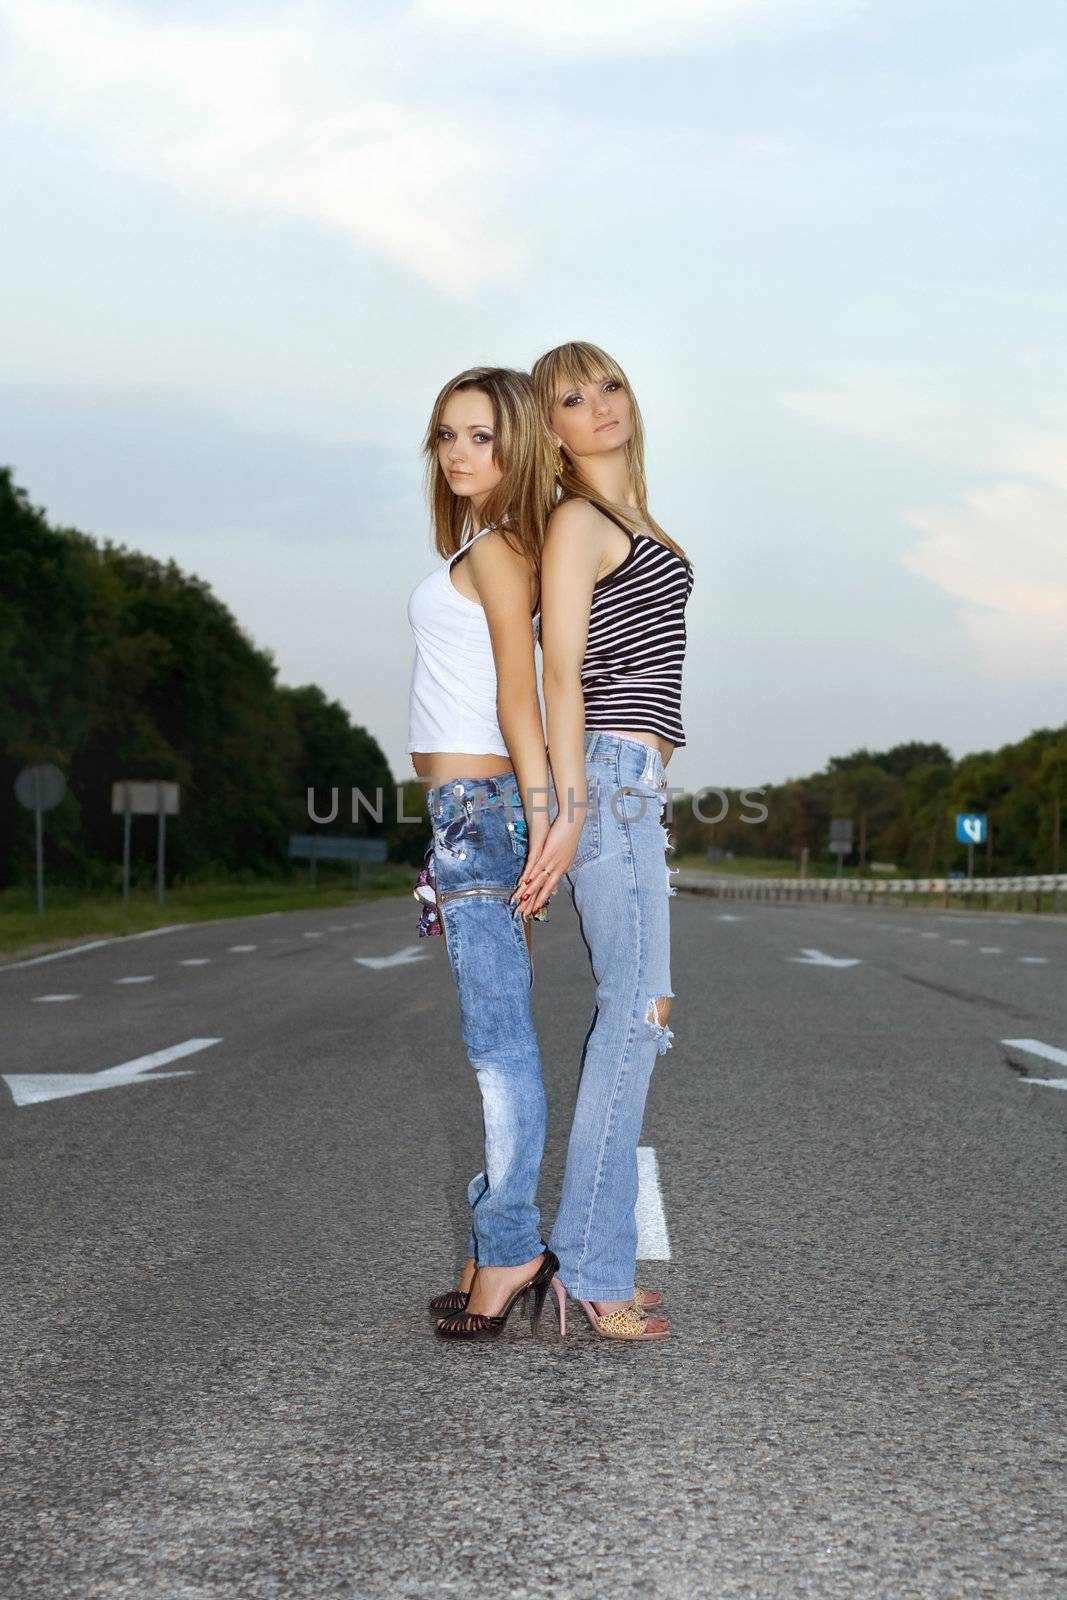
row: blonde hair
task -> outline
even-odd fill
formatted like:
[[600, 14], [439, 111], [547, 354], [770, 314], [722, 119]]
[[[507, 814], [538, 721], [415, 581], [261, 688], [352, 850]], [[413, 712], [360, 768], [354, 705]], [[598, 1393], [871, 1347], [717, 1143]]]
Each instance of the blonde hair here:
[[480, 526], [497, 526], [506, 542], [538, 571], [548, 514], [554, 499], [554, 472], [551, 439], [539, 412], [529, 374], [501, 367], [475, 367], [446, 382], [435, 402], [423, 446], [427, 459], [427, 489], [435, 536], [435, 547], [442, 557], [450, 557], [461, 547], [466, 531], [476, 532], [470, 500], [453, 492], [439, 463], [438, 438], [445, 407], [453, 393], [473, 390], [487, 395], [493, 414], [493, 460], [503, 473], [500, 483], [488, 494], [480, 514]]
[[536, 398], [545, 426], [551, 429], [551, 413], [565, 391], [585, 384], [614, 380], [629, 393], [633, 422], [631, 438], [625, 445], [626, 460], [640, 515], [635, 517], [633, 508], [615, 503], [600, 495], [581, 475], [575, 464], [562, 449], [558, 452], [563, 471], [553, 468], [559, 487], [559, 499], [582, 498], [619, 519], [634, 533], [644, 532], [646, 524], [675, 553], [686, 560], [685, 551], [654, 521], [649, 512], [644, 457], [644, 428], [636, 398], [624, 372], [617, 362], [598, 346], [584, 341], [573, 341], [549, 350], [534, 362], [531, 373]]

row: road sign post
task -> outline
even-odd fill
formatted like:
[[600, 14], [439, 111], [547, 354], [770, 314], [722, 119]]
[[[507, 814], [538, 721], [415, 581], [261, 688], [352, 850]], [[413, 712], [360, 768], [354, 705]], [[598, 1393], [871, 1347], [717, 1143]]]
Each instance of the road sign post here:
[[43, 813], [59, 804], [66, 792], [66, 780], [61, 770], [49, 762], [23, 768], [17, 776], [15, 783], [16, 798], [25, 808], [34, 810], [35, 817], [36, 902], [38, 914], [44, 913], [43, 848]]
[[132, 816], [136, 814], [153, 815], [157, 816], [157, 898], [161, 905], [165, 899], [165, 832], [167, 815], [178, 816], [180, 807], [180, 785], [174, 782], [158, 781], [118, 780], [112, 784], [112, 813], [123, 815], [123, 907], [128, 906], [130, 874], [130, 856]]
[[387, 858], [387, 842], [380, 838], [331, 836], [327, 835], [290, 836], [288, 843], [288, 854], [291, 859], [307, 859], [309, 863], [309, 885], [313, 890], [316, 886], [316, 860], [346, 860], [351, 861], [354, 887], [360, 882], [360, 870], [362, 862], [383, 863]]
[[974, 872], [974, 845], [984, 843], [987, 837], [988, 821], [986, 814], [968, 813], [956, 814], [956, 840], [967, 845], [967, 879], [973, 882]]
[[844, 856], [851, 852], [853, 841], [853, 826], [851, 818], [831, 818], [830, 851], [836, 855], [837, 861], [835, 877], [840, 878]]

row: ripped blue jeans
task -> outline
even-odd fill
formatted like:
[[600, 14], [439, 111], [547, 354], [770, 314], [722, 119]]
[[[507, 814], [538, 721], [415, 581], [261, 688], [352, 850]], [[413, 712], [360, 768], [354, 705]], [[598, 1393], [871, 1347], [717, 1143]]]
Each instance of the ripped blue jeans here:
[[463, 1037], [481, 1092], [484, 1134], [484, 1167], [467, 1186], [473, 1221], [467, 1252], [483, 1266], [515, 1266], [531, 1261], [542, 1252], [536, 1194], [545, 1137], [546, 1109], [539, 1050], [530, 1010], [532, 970], [523, 918], [508, 905], [527, 855], [527, 827], [514, 774], [498, 778], [461, 780], [428, 790], [427, 801], [434, 837], [435, 880], [446, 944], [458, 991]]
[[669, 930], [670, 871], [666, 862], [667, 838], [663, 823], [667, 784], [662, 758], [655, 748], [614, 734], [589, 732], [585, 742], [589, 807], [568, 879], [597, 984], [593, 1024], [587, 1041], [568, 1149], [562, 1196], [549, 1244], [561, 1262], [560, 1275], [572, 1296], [588, 1300], [627, 1300], [633, 1295], [637, 1241], [638, 1145], [649, 1083], [656, 1059], [671, 1047], [671, 1029], [659, 1020], [658, 1002], [671, 996]]

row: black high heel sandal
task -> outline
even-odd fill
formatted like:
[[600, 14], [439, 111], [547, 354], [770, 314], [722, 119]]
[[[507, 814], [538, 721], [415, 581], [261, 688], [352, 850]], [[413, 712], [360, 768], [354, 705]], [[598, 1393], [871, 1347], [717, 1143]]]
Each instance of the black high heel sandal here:
[[490, 1315], [459, 1310], [443, 1317], [437, 1324], [437, 1333], [445, 1338], [466, 1339], [484, 1339], [498, 1337], [516, 1303], [532, 1293], [533, 1298], [530, 1313], [531, 1328], [536, 1329], [552, 1278], [559, 1269], [558, 1259], [547, 1247], [537, 1271], [526, 1283], [516, 1287], [499, 1314]]
[[[448, 1315], [465, 1309], [470, 1297], [470, 1290], [465, 1291], [457, 1288], [437, 1295], [428, 1302], [428, 1310], [437, 1317]], [[547, 1243], [542, 1237], [541, 1242], [543, 1251], [548, 1249]]]

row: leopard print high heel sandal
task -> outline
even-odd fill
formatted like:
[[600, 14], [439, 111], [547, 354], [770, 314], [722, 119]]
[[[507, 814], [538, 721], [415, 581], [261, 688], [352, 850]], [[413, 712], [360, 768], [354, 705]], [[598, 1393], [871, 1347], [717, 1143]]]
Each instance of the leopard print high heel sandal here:
[[[591, 1301], [578, 1301], [593, 1329], [603, 1337], [619, 1340], [646, 1341], [665, 1337], [670, 1329], [665, 1319], [651, 1319], [638, 1307], [636, 1293], [633, 1301], [616, 1312], [601, 1315]], [[558, 1305], [561, 1337], [566, 1335], [566, 1311], [567, 1289], [559, 1278], [555, 1277], [552, 1283]]]

